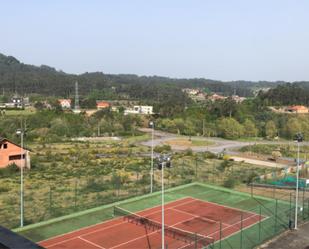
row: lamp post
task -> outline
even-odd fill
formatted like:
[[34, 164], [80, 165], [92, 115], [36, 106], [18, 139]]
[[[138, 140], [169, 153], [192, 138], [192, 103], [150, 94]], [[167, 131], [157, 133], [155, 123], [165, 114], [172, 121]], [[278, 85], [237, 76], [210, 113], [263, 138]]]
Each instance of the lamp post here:
[[158, 169], [161, 170], [161, 211], [162, 219], [161, 217], [162, 223], [161, 233], [162, 237], [162, 249], [165, 249], [165, 209], [164, 204], [165, 206], [165, 202], [164, 191], [165, 193], [164, 186], [164, 171], [165, 167], [170, 168], [171, 166], [171, 157], [169, 156], [164, 156], [166, 155], [162, 156], [159, 159]]
[[161, 189], [162, 193], [161, 198], [162, 203], [161, 207], [162, 223], [162, 249], [166, 248], [165, 247], [165, 221], [164, 206], [165, 204], [164, 199], [165, 201], [164, 194], [164, 174], [165, 162], [162, 162], [161, 177]]
[[20, 135], [21, 143], [20, 160], [21, 160], [20, 167], [20, 227], [23, 227], [24, 223], [24, 197], [23, 174], [23, 169], [25, 165], [24, 162], [25, 158], [23, 158], [24, 152], [23, 145], [24, 141], [24, 130], [20, 129], [19, 128], [16, 132], [17, 135]]
[[154, 147], [153, 143], [154, 137], [154, 122], [152, 121], [148, 124], [150, 125], [152, 129], [152, 133], [151, 148], [151, 162], [150, 179], [150, 193], [153, 193], [153, 179], [154, 173], [153, 168], [154, 154], [154, 150], [153, 146]]
[[296, 189], [295, 206], [295, 221], [294, 228], [295, 230], [299, 227], [297, 227], [298, 219], [298, 204], [299, 186], [299, 177], [300, 155], [300, 142], [304, 141], [303, 140], [303, 135], [301, 133], [297, 133], [295, 136], [295, 141], [296, 141], [298, 146], [297, 153], [297, 162], [296, 179]]

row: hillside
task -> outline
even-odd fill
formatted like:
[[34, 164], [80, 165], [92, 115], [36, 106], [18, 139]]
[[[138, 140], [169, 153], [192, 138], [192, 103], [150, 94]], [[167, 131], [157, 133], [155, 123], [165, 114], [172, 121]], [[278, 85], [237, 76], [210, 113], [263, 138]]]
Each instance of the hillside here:
[[[274, 87], [285, 82], [269, 82], [265, 81], [261, 82], [239, 81], [225, 82], [200, 78], [192, 79], [175, 79], [166, 77], [150, 76], [142, 76], [121, 74], [117, 75], [107, 74], [100, 72], [86, 73], [78, 75], [68, 74], [46, 65], [36, 66], [25, 64], [12, 56], [7, 56], [0, 53], [0, 89], [8, 93], [17, 92], [22, 95], [34, 93], [46, 95], [53, 95], [67, 97], [73, 96], [74, 88], [74, 82], [77, 80], [79, 84], [80, 95], [86, 95], [95, 91], [104, 91], [105, 97], [114, 98], [154, 99], [158, 98], [159, 89], [171, 89], [173, 90], [168, 92], [178, 91], [182, 88], [195, 87], [206, 88], [214, 92], [219, 92], [226, 95], [232, 95], [236, 89], [237, 95], [246, 96], [252, 96], [252, 89], [267, 87]], [[110, 87], [114, 87], [112, 92]]]

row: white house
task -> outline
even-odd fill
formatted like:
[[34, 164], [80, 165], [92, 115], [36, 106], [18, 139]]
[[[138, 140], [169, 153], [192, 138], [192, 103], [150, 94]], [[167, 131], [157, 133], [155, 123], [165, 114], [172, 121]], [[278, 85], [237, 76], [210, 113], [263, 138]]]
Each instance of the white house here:
[[124, 113], [125, 115], [130, 114], [153, 114], [153, 106], [134, 106], [133, 108], [129, 108], [124, 111]]

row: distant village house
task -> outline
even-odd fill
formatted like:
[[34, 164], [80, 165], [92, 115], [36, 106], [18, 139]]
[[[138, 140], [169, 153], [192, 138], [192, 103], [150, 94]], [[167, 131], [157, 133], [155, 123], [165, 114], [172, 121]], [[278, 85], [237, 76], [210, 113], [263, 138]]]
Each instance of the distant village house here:
[[309, 111], [307, 107], [300, 105], [296, 105], [294, 106], [290, 106], [286, 108], [286, 110], [287, 112], [300, 114], [301, 113], [308, 113]]
[[0, 168], [4, 168], [12, 164], [16, 164], [19, 167], [23, 167], [30, 168], [30, 154], [28, 150], [24, 149], [23, 149], [17, 144], [5, 138], [0, 138]]
[[124, 113], [125, 115], [130, 114], [153, 114], [153, 106], [134, 106], [133, 109], [129, 108], [124, 111]]
[[109, 102], [103, 101], [96, 101], [96, 106], [98, 110], [105, 109], [105, 108], [109, 108], [110, 106]]
[[58, 102], [62, 109], [71, 109], [71, 101], [72, 103], [71, 99], [58, 99]]

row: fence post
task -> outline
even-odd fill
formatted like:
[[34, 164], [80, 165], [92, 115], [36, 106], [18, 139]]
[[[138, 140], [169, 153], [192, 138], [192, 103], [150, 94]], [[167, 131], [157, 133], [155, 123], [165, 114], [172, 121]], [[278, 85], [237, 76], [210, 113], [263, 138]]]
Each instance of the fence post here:
[[261, 239], [261, 204], [259, 207], [259, 230], [258, 237], [259, 239], [258, 240], [260, 243]]
[[291, 218], [292, 204], [292, 194], [290, 191], [290, 201], [289, 205], [290, 203], [289, 208], [289, 228], [291, 229], [292, 218]]
[[213, 162], [213, 175], [212, 173], [213, 177], [213, 183], [214, 185], [215, 173], [215, 162]]
[[303, 199], [302, 203], [303, 201], [302, 206], [302, 219], [305, 220], [305, 212], [304, 214], [305, 210], [305, 189], [303, 186], [303, 196], [302, 201]]
[[241, 221], [240, 226], [241, 224], [240, 231], [240, 249], [242, 249], [242, 245], [243, 235], [243, 214], [241, 211]]
[[309, 220], [309, 198], [308, 200], [308, 204], [307, 211], [308, 217], [307, 217]]
[[76, 211], [77, 207], [77, 181], [75, 178], [75, 182], [74, 195], [74, 208]]
[[275, 218], [274, 231], [275, 235], [277, 231], [277, 211], [278, 203], [278, 199], [276, 199], [275, 206]]
[[222, 247], [222, 223], [220, 220], [220, 233], [219, 237], [220, 235], [219, 248], [221, 249]]
[[196, 157], [195, 164], [195, 180], [197, 180], [197, 175], [198, 161]]
[[52, 215], [52, 188], [50, 185], [49, 190], [49, 211], [51, 217]]

